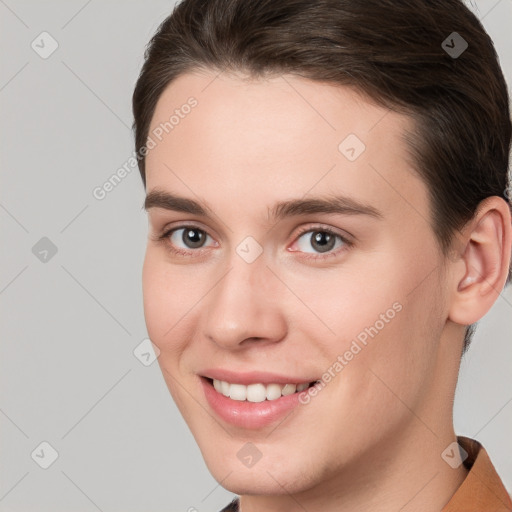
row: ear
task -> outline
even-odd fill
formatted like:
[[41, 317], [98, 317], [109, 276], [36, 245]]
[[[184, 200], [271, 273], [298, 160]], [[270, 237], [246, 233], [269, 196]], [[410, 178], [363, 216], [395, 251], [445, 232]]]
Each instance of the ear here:
[[449, 319], [459, 324], [469, 325], [478, 321], [489, 311], [504, 287], [509, 271], [511, 253], [512, 235], [511, 216], [509, 204], [497, 195], [487, 198], [481, 202], [473, 218], [465, 227], [458, 243], [462, 245], [462, 249], [458, 252], [453, 265], [452, 288]]

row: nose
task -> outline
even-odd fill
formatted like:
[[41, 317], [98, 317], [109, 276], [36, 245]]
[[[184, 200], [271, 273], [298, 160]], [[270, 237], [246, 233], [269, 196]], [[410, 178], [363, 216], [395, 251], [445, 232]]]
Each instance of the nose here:
[[232, 350], [245, 348], [249, 346], [275, 343], [283, 339], [286, 333], [286, 323], [283, 308], [283, 302], [279, 299], [284, 286], [267, 267], [265, 260], [262, 255], [255, 261], [248, 263], [234, 253], [229, 267], [208, 295], [209, 302], [204, 309], [205, 313], [203, 328], [203, 335], [220, 347]]

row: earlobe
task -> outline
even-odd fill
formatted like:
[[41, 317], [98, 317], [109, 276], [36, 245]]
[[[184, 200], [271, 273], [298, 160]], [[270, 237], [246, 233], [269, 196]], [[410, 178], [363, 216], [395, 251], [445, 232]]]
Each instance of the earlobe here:
[[481, 319], [493, 305], [503, 288], [508, 275], [511, 251], [511, 222], [509, 205], [503, 200], [495, 195], [482, 201], [473, 220], [469, 223], [466, 229], [466, 247], [460, 258], [464, 264], [465, 271], [463, 276], [454, 276], [454, 293], [449, 316], [452, 321], [465, 325], [469, 325]]

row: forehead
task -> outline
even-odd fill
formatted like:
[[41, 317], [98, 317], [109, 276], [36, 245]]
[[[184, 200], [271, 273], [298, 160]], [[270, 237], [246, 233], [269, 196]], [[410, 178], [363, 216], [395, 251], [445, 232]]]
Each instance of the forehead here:
[[327, 194], [336, 191], [373, 204], [382, 211], [403, 210], [411, 200], [426, 211], [426, 188], [413, 171], [413, 164], [402, 136], [413, 128], [413, 120], [370, 102], [351, 88], [321, 83], [290, 75], [285, 75], [264, 79], [250, 79], [241, 75], [217, 74], [213, 72], [195, 72], [182, 75], [169, 85], [159, 99], [150, 125], [149, 134], [155, 144], [146, 157], [147, 191], [157, 187], [190, 196], [194, 194], [222, 204], [226, 197], [248, 210], [258, 203], [262, 208], [284, 197], [301, 197], [308, 193]]

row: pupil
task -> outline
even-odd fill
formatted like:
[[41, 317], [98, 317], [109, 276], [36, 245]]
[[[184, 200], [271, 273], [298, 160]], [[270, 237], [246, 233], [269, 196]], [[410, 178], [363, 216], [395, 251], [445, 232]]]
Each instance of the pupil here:
[[329, 233], [321, 231], [312, 233], [312, 239], [311, 237], [313, 247], [320, 252], [326, 252], [333, 248], [335, 241], [335, 237]]
[[183, 235], [183, 242], [190, 247], [193, 248], [201, 246], [204, 238], [202, 231], [198, 229], [187, 229], [189, 230], [184, 230]]

